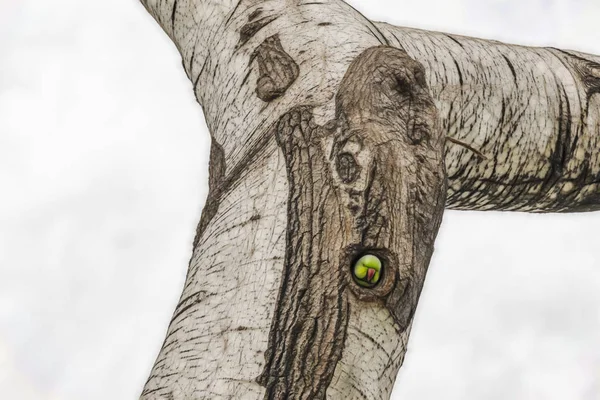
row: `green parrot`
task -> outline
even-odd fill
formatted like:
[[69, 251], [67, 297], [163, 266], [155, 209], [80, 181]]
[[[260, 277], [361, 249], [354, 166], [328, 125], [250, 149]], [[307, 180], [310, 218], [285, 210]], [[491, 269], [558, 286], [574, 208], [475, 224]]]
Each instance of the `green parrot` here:
[[376, 256], [368, 254], [363, 256], [354, 264], [353, 273], [356, 281], [360, 286], [367, 287], [374, 287], [380, 280], [382, 269], [382, 261]]

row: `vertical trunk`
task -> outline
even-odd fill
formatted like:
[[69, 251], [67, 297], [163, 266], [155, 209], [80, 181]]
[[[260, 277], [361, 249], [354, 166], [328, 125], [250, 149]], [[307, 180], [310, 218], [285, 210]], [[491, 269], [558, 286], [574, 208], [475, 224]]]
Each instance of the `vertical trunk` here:
[[[243, 1], [224, 13], [225, 6], [205, 5], [207, 13], [224, 17], [221, 25], [190, 11], [192, 2], [174, 2], [170, 19], [164, 17], [165, 2], [145, 4], [178, 44], [198, 98], [204, 109], [212, 136], [210, 194], [201, 221], [185, 287], [157, 361], [142, 395], [142, 399], [225, 398], [309, 399], [345, 397], [387, 399], [405, 353], [411, 323], [443, 211], [445, 192], [442, 136], [435, 107], [427, 89], [423, 67], [400, 49], [389, 47], [375, 26], [342, 2], [298, 2], [293, 6], [277, 1]], [[353, 263], [364, 254], [376, 255], [383, 263], [380, 281], [372, 287], [361, 286], [353, 275]], [[186, 17], [196, 23], [198, 37], [180, 31], [177, 22]]]

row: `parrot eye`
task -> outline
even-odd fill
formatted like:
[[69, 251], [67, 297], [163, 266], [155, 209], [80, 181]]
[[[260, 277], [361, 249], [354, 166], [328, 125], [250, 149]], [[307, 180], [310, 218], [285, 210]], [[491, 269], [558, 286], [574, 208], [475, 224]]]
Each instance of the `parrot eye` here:
[[355, 262], [352, 269], [354, 279], [357, 284], [363, 287], [372, 288], [376, 286], [380, 281], [383, 270], [383, 266], [379, 257], [371, 254], [365, 254], [356, 261]]

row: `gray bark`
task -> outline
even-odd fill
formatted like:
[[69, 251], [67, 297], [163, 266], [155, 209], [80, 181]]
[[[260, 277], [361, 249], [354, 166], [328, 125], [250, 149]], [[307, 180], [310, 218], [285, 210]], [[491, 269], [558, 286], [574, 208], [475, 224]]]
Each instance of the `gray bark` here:
[[[389, 398], [396, 375], [404, 359], [413, 314], [418, 301], [444, 207], [457, 209], [556, 212], [596, 210], [600, 203], [598, 145], [599, 57], [553, 49], [531, 48], [372, 23], [342, 1], [267, 1], [145, 0], [144, 5], [178, 47], [197, 98], [203, 108], [212, 138], [209, 196], [200, 222], [185, 285], [164, 343], [141, 397], [145, 399], [239, 398], [250, 399]], [[356, 257], [368, 252], [379, 256], [384, 266], [381, 283], [372, 288], [360, 287], [352, 278], [351, 266]]]

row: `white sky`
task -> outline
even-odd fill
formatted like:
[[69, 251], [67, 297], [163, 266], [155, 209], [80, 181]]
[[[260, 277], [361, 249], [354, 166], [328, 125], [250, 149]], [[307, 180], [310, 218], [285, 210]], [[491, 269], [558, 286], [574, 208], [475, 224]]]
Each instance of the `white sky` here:
[[[0, 398], [19, 400], [137, 399], [159, 348], [182, 286], [196, 223], [207, 192], [208, 134], [173, 45], [135, 0], [0, 0]], [[444, 400], [598, 400], [600, 389], [600, 214], [537, 216], [517, 214], [447, 212], [414, 327], [406, 363], [400, 375], [394, 400]], [[600, 3], [596, 0], [354, 0], [349, 2], [371, 18], [399, 24], [537, 45], [550, 45], [600, 54]]]

